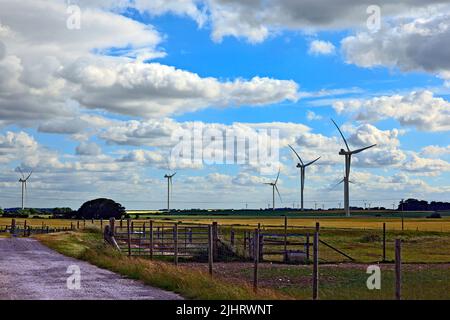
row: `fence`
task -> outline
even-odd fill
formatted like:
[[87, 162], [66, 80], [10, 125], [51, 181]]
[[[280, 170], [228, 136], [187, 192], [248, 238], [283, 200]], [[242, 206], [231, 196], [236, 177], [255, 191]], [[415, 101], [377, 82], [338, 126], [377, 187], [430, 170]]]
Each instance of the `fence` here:
[[185, 224], [181, 225], [177, 223], [169, 222], [141, 221], [120, 220], [118, 224], [114, 223], [114, 236], [120, 250], [126, 253], [130, 256], [163, 257], [172, 257], [177, 260], [180, 258], [189, 259], [206, 260], [208, 256], [208, 248], [209, 240], [208, 225], [203, 225]]
[[16, 219], [12, 219], [10, 224], [6, 224], [0, 225], [0, 233], [9, 233], [14, 236], [19, 236], [28, 237], [34, 234], [42, 234], [58, 232], [74, 230], [74, 226], [72, 222], [70, 226], [61, 226], [57, 227], [45, 225], [44, 223], [38, 226], [34, 225], [27, 224], [27, 219], [22, 222], [17, 222]]

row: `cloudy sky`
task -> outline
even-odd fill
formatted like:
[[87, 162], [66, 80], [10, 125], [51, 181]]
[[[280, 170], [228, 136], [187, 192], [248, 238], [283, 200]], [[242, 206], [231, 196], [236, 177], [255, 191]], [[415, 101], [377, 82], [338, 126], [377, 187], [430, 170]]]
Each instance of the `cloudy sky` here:
[[231, 132], [238, 137], [261, 133], [265, 128], [279, 132], [279, 154], [281, 206], [297, 206], [299, 199], [299, 180], [296, 162], [287, 144], [293, 144], [305, 161], [322, 158], [308, 169], [305, 192], [306, 207], [337, 207], [342, 200], [342, 185], [335, 185], [343, 178], [343, 159], [338, 153], [343, 144], [330, 118], [339, 122], [353, 149], [376, 143], [377, 147], [354, 157], [351, 178], [351, 205], [389, 206], [403, 198], [413, 197], [430, 200], [450, 200], [450, 5], [443, 1], [402, 0], [398, 1], [324, 0], [70, 0], [0, 0], [0, 207], [20, 206], [19, 168], [34, 172], [29, 182], [27, 206], [40, 207], [67, 206], [78, 208], [84, 201], [101, 196], [115, 199], [130, 209], [156, 209], [166, 206], [164, 173], [175, 171], [173, 196], [174, 208], [266, 208], [271, 201], [271, 189], [262, 183], [274, 179], [253, 163], [225, 164], [170, 162], [169, 157], [176, 144], [174, 133], [190, 133], [195, 126], [215, 132]]

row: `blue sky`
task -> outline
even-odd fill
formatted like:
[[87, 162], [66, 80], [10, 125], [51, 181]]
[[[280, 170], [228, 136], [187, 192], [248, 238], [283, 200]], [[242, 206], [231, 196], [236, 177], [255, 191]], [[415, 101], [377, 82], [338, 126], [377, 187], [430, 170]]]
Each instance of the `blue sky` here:
[[[450, 66], [441, 55], [432, 56], [426, 51], [439, 52], [450, 46], [421, 49], [422, 42], [442, 46], [450, 36], [449, 28], [435, 29], [435, 24], [448, 25], [450, 12], [445, 4], [412, 8], [405, 0], [396, 5], [382, 3], [381, 30], [372, 33], [363, 25], [367, 17], [363, 5], [347, 1], [342, 10], [319, 22], [308, 16], [309, 0], [298, 3], [272, 0], [254, 9], [255, 16], [245, 14], [247, 4], [217, 0], [209, 2], [172, 0], [165, 3], [123, 1], [123, 7], [108, 1], [78, 2], [81, 15], [79, 29], [71, 30], [65, 26], [67, 4], [62, 1], [40, 7], [41, 1], [5, 2], [0, 5], [0, 68], [5, 76], [0, 78], [0, 162], [2, 169], [0, 207], [19, 206], [20, 190], [17, 167], [34, 171], [27, 200], [29, 206], [46, 207], [67, 205], [76, 208], [84, 201], [99, 196], [114, 198], [130, 209], [163, 208], [166, 200], [163, 175], [168, 171], [177, 171], [173, 199], [174, 207], [241, 208], [247, 203], [252, 208], [268, 207], [272, 191], [262, 184], [275, 176], [264, 174], [254, 165], [219, 164], [215, 165], [167, 165], [174, 143], [169, 137], [178, 130], [188, 134], [193, 122], [201, 123], [208, 129], [254, 132], [271, 126], [280, 132], [280, 158], [276, 165], [282, 172], [280, 185], [283, 201], [279, 206], [298, 206], [299, 185], [295, 159], [286, 145], [291, 144], [307, 159], [323, 156], [307, 175], [306, 204], [322, 203], [327, 207], [336, 207], [342, 200], [342, 185], [331, 187], [342, 178], [343, 160], [337, 154], [343, 143], [329, 118], [337, 120], [353, 147], [377, 143], [378, 147], [355, 159], [352, 169], [352, 205], [361, 205], [365, 202], [389, 207], [403, 198], [413, 197], [434, 200], [449, 200], [450, 185], [449, 100]], [[31, 18], [25, 22], [17, 12], [27, 9]], [[279, 7], [286, 15], [272, 15], [271, 5]], [[41, 9], [49, 14], [44, 24]], [[329, 14], [324, 0], [323, 16]]]

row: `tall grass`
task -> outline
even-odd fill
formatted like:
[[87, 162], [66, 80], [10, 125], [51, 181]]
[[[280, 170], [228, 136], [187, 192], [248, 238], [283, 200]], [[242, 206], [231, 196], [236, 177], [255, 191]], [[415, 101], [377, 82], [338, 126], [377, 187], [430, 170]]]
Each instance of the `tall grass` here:
[[248, 283], [231, 283], [211, 277], [207, 272], [182, 266], [174, 266], [169, 263], [125, 256], [104, 245], [100, 234], [94, 228], [83, 232], [68, 232], [56, 234], [41, 235], [37, 236], [40, 241], [49, 247], [63, 254], [79, 259], [87, 261], [93, 264], [120, 274], [132, 279], [140, 280], [149, 285], [175, 292], [188, 299], [246, 300], [259, 299], [290, 299], [285, 294], [268, 289], [260, 289], [256, 294]]

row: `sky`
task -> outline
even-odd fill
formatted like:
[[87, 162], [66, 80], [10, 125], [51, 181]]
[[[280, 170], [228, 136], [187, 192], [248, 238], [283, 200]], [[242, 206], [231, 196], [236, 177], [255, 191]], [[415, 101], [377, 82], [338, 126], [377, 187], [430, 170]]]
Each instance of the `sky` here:
[[[343, 203], [344, 158], [337, 153], [345, 146], [331, 118], [339, 124], [352, 149], [378, 144], [352, 158], [350, 201], [351, 206], [396, 206], [401, 199], [411, 198], [450, 202], [450, 5], [443, 1], [402, 0], [398, 1], [322, 0], [118, 0], [24, 1], [0, 0], [0, 208], [20, 206], [20, 171], [33, 173], [27, 184], [26, 207], [79, 207], [85, 201], [99, 197], [113, 198], [129, 209], [165, 209], [167, 187], [164, 175], [173, 172], [172, 208], [267, 208], [272, 203], [272, 189], [263, 183], [274, 181], [280, 169], [279, 186], [281, 197], [276, 199], [277, 207], [298, 207], [300, 199], [298, 161], [287, 145], [293, 145], [304, 162], [322, 157], [306, 170], [305, 207], [340, 207]], [[190, 141], [200, 131], [200, 158], [187, 159], [187, 149], [179, 153], [181, 141]], [[248, 141], [244, 152], [224, 150], [228, 134], [240, 142], [254, 137], [255, 145]], [[265, 153], [268, 145], [257, 141], [271, 141], [273, 148], [269, 158], [250, 160], [251, 152]], [[236, 160], [244, 154], [242, 162]]]

